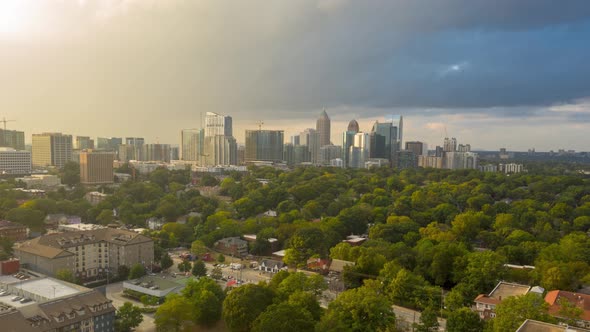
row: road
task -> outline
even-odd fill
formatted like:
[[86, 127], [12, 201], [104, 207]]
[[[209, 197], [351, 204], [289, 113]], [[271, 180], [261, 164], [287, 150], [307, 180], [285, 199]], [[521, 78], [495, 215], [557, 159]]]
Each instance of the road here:
[[[413, 331], [413, 323], [419, 323], [421, 314], [419, 311], [415, 311], [410, 309], [394, 305], [393, 304], [393, 309], [396, 316], [397, 324], [399, 327], [407, 331]], [[439, 331], [446, 331], [446, 320], [439, 318]]]
[[[144, 306], [139, 302], [122, 296], [123, 287], [121, 282], [110, 284], [106, 287], [106, 297], [111, 300], [115, 308], [119, 308], [126, 302], [130, 302], [137, 306]], [[143, 314], [143, 322], [134, 330], [140, 332], [155, 332], [156, 330], [153, 314]]]

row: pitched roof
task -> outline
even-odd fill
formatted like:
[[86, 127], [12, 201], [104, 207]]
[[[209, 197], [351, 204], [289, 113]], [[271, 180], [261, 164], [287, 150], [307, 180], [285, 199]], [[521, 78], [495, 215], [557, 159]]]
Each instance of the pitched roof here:
[[15, 247], [15, 251], [21, 251], [40, 256], [48, 258], [55, 258], [59, 256], [68, 256], [73, 254], [63, 249], [59, 248], [52, 247], [47, 245], [40, 244], [39, 241], [40, 238], [36, 238], [29, 241], [24, 242]]
[[344, 267], [350, 265], [354, 266], [355, 264], [355, 262], [347, 261], [343, 260], [333, 259], [330, 265], [330, 271], [341, 272], [343, 271]]
[[554, 316], [559, 316], [559, 311], [560, 307], [559, 302], [565, 300], [569, 301], [569, 302], [582, 310], [582, 314], [580, 318], [586, 321], [590, 321], [590, 295], [569, 292], [567, 291], [554, 290], [547, 293], [545, 297], [545, 301], [549, 304], [549, 313]]

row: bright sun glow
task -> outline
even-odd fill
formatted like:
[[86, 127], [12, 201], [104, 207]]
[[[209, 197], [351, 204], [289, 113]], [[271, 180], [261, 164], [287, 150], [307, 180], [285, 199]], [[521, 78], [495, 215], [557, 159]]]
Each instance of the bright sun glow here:
[[30, 6], [30, 1], [24, 0], [0, 0], [0, 38], [13, 37], [26, 31], [32, 22], [32, 15]]

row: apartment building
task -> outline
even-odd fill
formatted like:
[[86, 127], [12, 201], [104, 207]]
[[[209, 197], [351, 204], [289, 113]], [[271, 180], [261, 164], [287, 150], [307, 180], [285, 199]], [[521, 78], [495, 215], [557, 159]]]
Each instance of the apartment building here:
[[154, 262], [154, 245], [152, 239], [134, 232], [125, 230], [107, 228], [102, 229], [74, 232], [51, 234], [42, 236], [20, 244], [14, 247], [14, 255], [20, 259], [22, 265], [26, 265], [30, 270], [35, 271], [54, 277], [58, 271], [65, 269], [72, 271], [77, 277], [84, 279], [104, 278], [107, 272], [116, 273], [119, 266], [124, 265], [129, 267], [137, 263], [148, 265]]
[[31, 153], [27, 151], [18, 151], [14, 149], [10, 148], [6, 148], [2, 147], [0, 150], [0, 174], [8, 174], [12, 175], [31, 174], [32, 166]]

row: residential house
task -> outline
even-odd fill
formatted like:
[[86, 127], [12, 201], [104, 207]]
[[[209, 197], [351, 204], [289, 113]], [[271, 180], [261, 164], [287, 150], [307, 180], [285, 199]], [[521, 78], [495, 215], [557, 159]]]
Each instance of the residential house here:
[[214, 243], [214, 248], [224, 254], [238, 257], [242, 257], [248, 255], [248, 242], [237, 237], [228, 237], [230, 238], [225, 238], [218, 241]]
[[567, 317], [561, 317], [560, 309], [563, 302], [561, 301], [565, 301], [582, 310], [581, 316], [576, 321], [576, 326], [583, 328], [590, 328], [590, 295], [557, 290], [554, 290], [547, 293], [545, 300], [549, 305], [549, 314], [559, 319], [565, 318]]
[[18, 223], [13, 222], [6, 220], [0, 220], [0, 237], [9, 238], [12, 242], [26, 240], [28, 236], [28, 228], [25, 226]]
[[286, 268], [285, 264], [281, 261], [274, 260], [268, 259], [264, 259], [266, 260], [262, 260], [262, 261], [258, 268], [261, 271], [272, 273], [276, 273], [285, 268]]
[[488, 294], [479, 294], [474, 301], [475, 303], [475, 310], [483, 320], [493, 318], [496, 316], [495, 310], [497, 305], [505, 299], [509, 297], [523, 295], [527, 294], [531, 290], [531, 286], [500, 281], [492, 291]]

